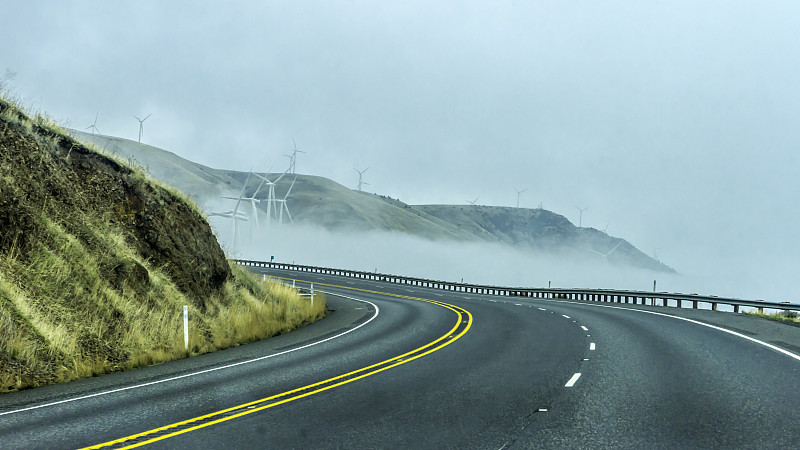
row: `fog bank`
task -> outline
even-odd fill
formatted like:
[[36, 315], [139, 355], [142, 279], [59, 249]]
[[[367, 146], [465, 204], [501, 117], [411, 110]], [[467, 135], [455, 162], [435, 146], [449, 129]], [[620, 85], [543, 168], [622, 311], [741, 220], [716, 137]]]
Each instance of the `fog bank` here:
[[799, 302], [785, 295], [790, 291], [790, 277], [782, 283], [766, 274], [744, 274], [722, 270], [714, 271], [714, 265], [692, 273], [671, 274], [616, 266], [601, 259], [593, 260], [591, 256], [578, 260], [572, 255], [561, 255], [514, 248], [500, 244], [431, 241], [400, 233], [376, 232], [333, 232], [309, 225], [272, 225], [251, 239], [247, 222], [240, 223], [240, 251], [232, 253], [232, 232], [228, 220], [211, 219], [212, 224], [228, 254], [243, 259], [269, 261], [272, 256], [279, 262], [347, 269], [478, 284], [521, 287], [545, 287], [580, 288], [600, 288], [650, 291], [656, 279], [658, 291], [701, 294], [740, 298]]

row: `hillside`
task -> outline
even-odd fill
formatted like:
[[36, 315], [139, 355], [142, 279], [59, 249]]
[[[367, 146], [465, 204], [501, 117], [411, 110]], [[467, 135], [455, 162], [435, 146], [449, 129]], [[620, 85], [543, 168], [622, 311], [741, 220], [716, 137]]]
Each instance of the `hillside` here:
[[[613, 237], [593, 228], [579, 228], [562, 216], [548, 210], [464, 205], [410, 205], [389, 197], [353, 190], [320, 176], [298, 175], [287, 204], [295, 221], [319, 226], [331, 231], [379, 231], [400, 232], [430, 240], [501, 243], [534, 252], [566, 253], [583, 260], [668, 272], [675, 270], [644, 254], [624, 239]], [[186, 160], [166, 151], [129, 140], [75, 131], [70, 131], [77, 138], [125, 158], [133, 159], [148, 169], [153, 176], [188, 194], [210, 212], [227, 210], [231, 204], [219, 198], [224, 195], [237, 196], [247, 178], [247, 172], [214, 169]], [[276, 186], [276, 197], [283, 199], [295, 176], [286, 174]], [[265, 214], [266, 189], [258, 193], [260, 214]], [[251, 196], [258, 184], [252, 178], [246, 191]], [[281, 173], [266, 174], [270, 180], [276, 180]], [[228, 232], [221, 239], [228, 240]]]
[[535, 251], [570, 252], [586, 259], [673, 273], [673, 269], [649, 257], [623, 239], [613, 237], [593, 228], [580, 228], [575, 226], [565, 217], [543, 209], [527, 209], [523, 208], [462, 205], [416, 205], [414, 208], [470, 231], [477, 235], [490, 235], [511, 246], [529, 248]]
[[[0, 98], [0, 392], [68, 380], [146, 365], [217, 349], [286, 331], [323, 315], [325, 309], [311, 308], [293, 290], [255, 280], [241, 269], [230, 266], [211, 229], [195, 206], [174, 190], [159, 185], [125, 163], [103, 155], [74, 140], [45, 117], [30, 118], [17, 107]], [[191, 320], [190, 350], [185, 352], [181, 319], [183, 305], [189, 305]], [[275, 320], [279, 316], [290, 316], [285, 320]]]

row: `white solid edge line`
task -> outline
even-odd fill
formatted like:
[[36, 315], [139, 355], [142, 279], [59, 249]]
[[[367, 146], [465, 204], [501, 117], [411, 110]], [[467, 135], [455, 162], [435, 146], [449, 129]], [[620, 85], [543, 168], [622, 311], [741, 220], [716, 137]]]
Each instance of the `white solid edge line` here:
[[565, 387], [570, 388], [568, 387], [573, 387], [578, 380], [581, 376], [581, 373], [575, 373], [565, 385]]
[[111, 394], [145, 387], [177, 380], [226, 369], [259, 361], [286, 354], [307, 348], [338, 338], [354, 331], [366, 325], [375, 319], [379, 314], [379, 307], [370, 301], [355, 298], [339, 294], [330, 294], [373, 305], [375, 309], [375, 313], [370, 319], [354, 328], [319, 341], [304, 345], [300, 347], [261, 357], [196, 372], [154, 381], [92, 394], [19, 409], [5, 412], [0, 412], [0, 416], [8, 415], [57, 405]]
[[633, 311], [666, 317], [685, 321], [710, 328], [730, 334], [750, 341], [761, 345], [790, 357], [796, 360], [800, 361], [800, 355], [791, 352], [782, 348], [728, 329], [687, 318], [651, 311], [643, 310], [632, 308], [628, 308], [606, 305], [600, 305], [590, 304], [568, 301], [561, 301], [555, 300], [555, 302], [606, 308]]

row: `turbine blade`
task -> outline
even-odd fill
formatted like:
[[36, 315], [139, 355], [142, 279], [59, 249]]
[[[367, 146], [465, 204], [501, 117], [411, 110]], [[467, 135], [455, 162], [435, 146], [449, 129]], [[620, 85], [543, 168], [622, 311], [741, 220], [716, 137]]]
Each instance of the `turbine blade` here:
[[624, 241], [620, 240], [617, 244], [617, 245], [612, 248], [605, 256], [607, 256], [614, 252], [622, 243]]
[[254, 200], [256, 196], [264, 184], [266, 180], [262, 178], [262, 180], [258, 187], [252, 196], [252, 197]]
[[285, 201], [288, 197], [297, 179], [297, 177], [295, 177], [292, 182], [289, 189], [288, 190], [283, 200]]
[[242, 188], [242, 190], [239, 197], [238, 197], [236, 205], [233, 212], [237, 212], [240, 204], [245, 192], [246, 187], [250, 177], [251, 173], [248, 173], [248, 174]]
[[288, 208], [288, 207], [284, 201], [284, 205], [286, 212], [286, 213], [291, 223], [293, 223], [293, 220]]
[[283, 173], [282, 173], [280, 177], [273, 183], [277, 184], [288, 172], [288, 169]]

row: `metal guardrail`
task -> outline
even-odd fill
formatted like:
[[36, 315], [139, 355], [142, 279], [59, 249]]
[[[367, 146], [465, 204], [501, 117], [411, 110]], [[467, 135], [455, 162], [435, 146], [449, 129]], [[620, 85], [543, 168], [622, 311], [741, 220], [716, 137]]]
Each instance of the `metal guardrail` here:
[[513, 297], [563, 299], [660, 306], [674, 306], [682, 309], [684, 302], [689, 302], [695, 310], [702, 304], [710, 305], [711, 309], [716, 311], [720, 304], [732, 306], [735, 313], [739, 313], [741, 307], [756, 308], [760, 314], [766, 309], [773, 309], [787, 311], [800, 311], [800, 305], [787, 302], [772, 302], [760, 300], [747, 300], [690, 294], [638, 291], [597, 289], [551, 288], [521, 288], [480, 285], [441, 281], [387, 274], [273, 262], [234, 259], [234, 262], [247, 267], [257, 267], [340, 276], [412, 286], [446, 290], [456, 292]]

